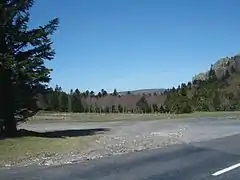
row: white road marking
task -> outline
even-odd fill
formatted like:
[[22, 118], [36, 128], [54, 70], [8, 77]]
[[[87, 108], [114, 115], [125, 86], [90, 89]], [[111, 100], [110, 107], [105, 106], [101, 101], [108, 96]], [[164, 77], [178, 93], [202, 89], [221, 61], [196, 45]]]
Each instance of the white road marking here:
[[229, 167], [216, 172], [211, 175], [213, 176], [217, 176], [232, 170], [236, 168], [240, 167], [240, 163], [233, 165]]

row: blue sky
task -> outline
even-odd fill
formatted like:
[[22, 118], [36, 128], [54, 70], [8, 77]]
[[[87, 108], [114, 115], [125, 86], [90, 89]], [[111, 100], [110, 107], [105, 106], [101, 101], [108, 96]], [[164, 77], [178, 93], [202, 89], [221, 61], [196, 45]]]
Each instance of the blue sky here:
[[104, 89], [111, 92], [115, 87], [118, 91], [145, 88], [168, 88], [190, 80], [196, 73], [204, 71], [208, 69], [212, 63], [222, 57], [234, 55], [240, 52], [239, 46], [240, 38], [240, 0], [203, 0], [199, 1], [187, 0], [74, 0], [65, 1], [54, 0], [38, 0], [32, 9], [31, 26], [42, 25], [54, 17], [60, 17], [60, 27], [53, 37], [54, 47], [56, 51], [56, 55], [54, 60], [47, 64], [49, 67], [53, 68], [51, 86], [58, 84], [65, 90], [79, 88], [81, 92], [87, 89], [97, 91]]

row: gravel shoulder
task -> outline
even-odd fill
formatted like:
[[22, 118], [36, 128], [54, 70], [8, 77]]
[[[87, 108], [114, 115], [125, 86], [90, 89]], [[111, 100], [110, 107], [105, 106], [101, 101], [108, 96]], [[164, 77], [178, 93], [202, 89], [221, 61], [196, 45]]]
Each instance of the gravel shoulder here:
[[[155, 120], [147, 121], [127, 121], [92, 123], [66, 122], [56, 123], [25, 124], [21, 124], [18, 128], [28, 130], [42, 133], [55, 131], [78, 130], [84, 131], [102, 128], [108, 129], [111, 131], [105, 131], [100, 133], [85, 135], [87, 136], [75, 136], [73, 141], [67, 141], [67, 138], [63, 139], [65, 144], [64, 147], [70, 151], [59, 151], [55, 149], [51, 153], [46, 156], [46, 152], [42, 151], [37, 157], [33, 157], [30, 159], [25, 158], [25, 159], [12, 163], [1, 164], [9, 167], [13, 165], [25, 166], [30, 164], [45, 165], [54, 165], [74, 163], [94, 159], [115, 155], [125, 154], [131, 152], [142, 151], [151, 149], [162, 148], [174, 144], [188, 143], [195, 142], [206, 141], [240, 133], [240, 119], [210, 118], [190, 118], [188, 119], [179, 119], [178, 121], [169, 119], [159, 121]], [[58, 138], [50, 140], [53, 142], [47, 142], [49, 146], [54, 146]], [[75, 144], [80, 141], [87, 142], [87, 145], [81, 146]]]

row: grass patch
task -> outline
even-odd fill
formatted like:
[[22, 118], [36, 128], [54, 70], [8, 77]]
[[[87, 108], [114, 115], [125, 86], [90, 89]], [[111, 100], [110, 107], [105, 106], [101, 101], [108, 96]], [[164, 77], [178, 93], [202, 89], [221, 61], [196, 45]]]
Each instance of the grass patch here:
[[189, 118], [187, 117], [192, 118], [219, 118], [223, 117], [221, 118], [240, 118], [240, 111], [219, 111], [217, 112], [196, 112], [188, 114], [171, 115], [172, 118]]
[[33, 117], [29, 118], [29, 123], [34, 123], [47, 122], [69, 121], [80, 122], [104, 122], [119, 121], [132, 120], [130, 121], [138, 120], [136, 121], [149, 120], [172, 119], [192, 118], [209, 117], [229, 117], [240, 118], [240, 112], [238, 111], [233, 111], [231, 112], [196, 112], [188, 114], [162, 114], [158, 113], [154, 114], [131, 114], [115, 113], [103, 114], [105, 113], [100, 114], [96, 113], [56, 113], [42, 112]]
[[83, 150], [87, 147], [89, 142], [94, 139], [96, 139], [96, 137], [85, 136], [83, 137], [77, 137], [55, 138], [51, 138], [33, 137], [29, 137], [11, 138], [3, 140], [0, 141], [0, 164], [10, 163], [10, 164], [23, 161], [32, 158], [40, 156], [43, 154], [47, 154], [62, 153], [74, 152], [79, 150]]

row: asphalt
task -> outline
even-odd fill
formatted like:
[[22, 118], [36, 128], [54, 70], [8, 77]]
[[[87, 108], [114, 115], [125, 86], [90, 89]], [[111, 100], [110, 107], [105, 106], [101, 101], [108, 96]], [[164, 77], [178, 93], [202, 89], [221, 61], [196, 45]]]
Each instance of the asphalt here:
[[0, 179], [3, 180], [28, 180], [32, 179], [37, 180], [65, 180], [69, 179], [74, 180], [150, 180], [209, 180], [240, 180], [240, 167], [214, 177], [212, 174], [235, 164], [240, 163], [240, 134], [235, 135], [208, 141], [183, 144], [179, 145], [173, 145], [165, 148], [148, 151], [131, 153], [123, 155], [104, 158], [102, 159], [89, 161], [84, 163], [72, 164], [50, 167], [37, 167], [33, 166], [25, 167], [17, 167], [10, 169], [0, 169]]

